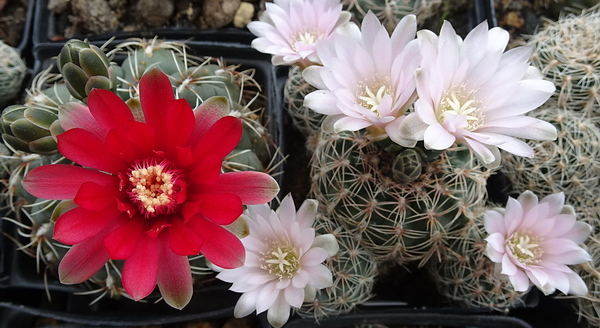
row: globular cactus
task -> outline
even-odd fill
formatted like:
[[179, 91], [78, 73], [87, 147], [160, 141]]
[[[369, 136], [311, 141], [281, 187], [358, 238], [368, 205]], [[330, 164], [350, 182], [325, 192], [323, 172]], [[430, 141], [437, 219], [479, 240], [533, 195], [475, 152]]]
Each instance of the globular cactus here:
[[325, 117], [325, 115], [317, 113], [305, 106], [304, 105], [304, 97], [311, 92], [318, 90], [303, 79], [301, 70], [298, 66], [294, 65], [289, 68], [288, 77], [284, 89], [284, 93], [285, 109], [292, 120], [294, 128], [301, 132], [305, 137], [314, 136], [320, 132], [322, 123]]
[[521, 157], [504, 152], [501, 170], [510, 180], [515, 191], [519, 193], [529, 189], [536, 195], [544, 196], [559, 192], [564, 192], [568, 203], [572, 204], [579, 210], [577, 204], [585, 201], [585, 199], [598, 197], [594, 190], [598, 189], [600, 168], [600, 132], [594, 120], [587, 118], [581, 113], [554, 107], [531, 111], [530, 115], [553, 124], [558, 130], [557, 141], [527, 141], [534, 151], [534, 158]]
[[390, 33], [394, 29], [398, 22], [405, 16], [411, 14], [415, 14], [420, 22], [429, 17], [435, 12], [435, 9], [443, 2], [440, 0], [343, 0], [342, 2], [348, 10], [354, 14], [354, 18], [357, 22], [361, 22], [368, 11], [372, 11], [378, 18]]
[[314, 317], [317, 321], [321, 318], [350, 312], [358, 305], [363, 303], [373, 297], [372, 291], [377, 273], [377, 267], [372, 255], [360, 245], [353, 235], [338, 224], [318, 213], [315, 225], [315, 229], [318, 234], [331, 234], [335, 236], [340, 249], [336, 255], [327, 259], [324, 264], [333, 273], [333, 286], [317, 291], [317, 296], [313, 301], [305, 303], [297, 312], [304, 317]]
[[439, 293], [456, 304], [470, 308], [488, 308], [500, 311], [505, 311], [512, 307], [523, 305], [523, 297], [525, 293], [515, 291], [508, 279], [503, 279], [496, 274], [495, 265], [485, 254], [487, 233], [484, 228], [481, 215], [485, 209], [482, 205], [477, 212], [479, 214], [475, 220], [469, 222], [464, 228], [449, 239], [448, 244], [449, 251], [443, 254], [440, 261], [431, 261], [427, 264], [426, 268], [438, 288]]
[[9, 101], [15, 97], [20, 90], [22, 83], [27, 71], [26, 65], [21, 58], [19, 53], [15, 49], [1, 41], [0, 42], [0, 107], [4, 107]]
[[[39, 165], [54, 163], [69, 163], [58, 151], [54, 137], [62, 132], [58, 118], [69, 102], [85, 103], [91, 88], [102, 88], [115, 92], [129, 105], [134, 115], [139, 107], [138, 82], [146, 70], [157, 67], [170, 77], [176, 98], [185, 98], [193, 109], [205, 102], [212, 102], [225, 115], [239, 117], [243, 123], [242, 139], [235, 150], [223, 159], [222, 171], [271, 171], [278, 163], [278, 152], [265, 125], [268, 118], [265, 113], [258, 83], [253, 79], [253, 69], [238, 71], [238, 66], [227, 66], [220, 59], [195, 57], [188, 54], [184, 42], [164, 42], [135, 39], [117, 45], [106, 55], [102, 49], [81, 41], [69, 41], [63, 48], [58, 60], [59, 69], [62, 74], [53, 73], [52, 68], [42, 71], [34, 78], [32, 87], [28, 89], [25, 104], [12, 106], [5, 109], [0, 121], [0, 128], [9, 151], [2, 155], [2, 164], [6, 187], [1, 199], [17, 214], [16, 218], [6, 219], [17, 226], [21, 240], [16, 240], [24, 252], [37, 258], [38, 263], [45, 263], [49, 271], [54, 271], [68, 247], [51, 239], [55, 219], [61, 214], [75, 206], [72, 201], [53, 202], [37, 199], [28, 194], [21, 186], [21, 181], [26, 172]], [[90, 290], [81, 293], [98, 295], [94, 302], [103, 297], [129, 297], [123, 290], [120, 273], [124, 261], [113, 261], [85, 283]], [[195, 280], [203, 279], [212, 272], [207, 266], [202, 256], [189, 258]]]
[[532, 64], [540, 69], [547, 79], [555, 82], [559, 105], [573, 110], [584, 111], [588, 116], [600, 116], [600, 13], [597, 6], [595, 8], [584, 12], [579, 15], [569, 14], [554, 22], [548, 21], [543, 28], [528, 40], [528, 44], [533, 46]]
[[[436, 261], [447, 248], [447, 237], [464, 227], [474, 216], [473, 210], [486, 199], [486, 181], [492, 171], [481, 168], [472, 154], [466, 149], [449, 150], [439, 156], [433, 155], [429, 159], [423, 151], [423, 157], [393, 162], [395, 157], [406, 155], [397, 151], [387, 151], [362, 132], [345, 132], [338, 134], [322, 133], [312, 158], [312, 197], [324, 205], [326, 215], [339, 222], [359, 238], [361, 245], [373, 253], [378, 261], [394, 260], [402, 264], [408, 261], [419, 261], [420, 266], [433, 257]], [[394, 170], [403, 172], [395, 177], [413, 176], [404, 182], [394, 177]], [[422, 167], [415, 179], [414, 168], [407, 167], [419, 163]]]
[[[589, 324], [590, 327], [596, 327], [600, 326], [600, 234], [596, 223], [596, 229], [595, 231], [586, 242], [586, 249], [592, 258], [592, 261], [574, 266], [575, 271], [584, 281], [588, 289], [588, 294], [584, 297], [579, 297], [575, 299], [577, 306], [579, 316], [585, 318]], [[595, 212], [594, 217], [595, 221], [600, 220], [599, 212]], [[595, 210], [599, 210], [596, 206]]]

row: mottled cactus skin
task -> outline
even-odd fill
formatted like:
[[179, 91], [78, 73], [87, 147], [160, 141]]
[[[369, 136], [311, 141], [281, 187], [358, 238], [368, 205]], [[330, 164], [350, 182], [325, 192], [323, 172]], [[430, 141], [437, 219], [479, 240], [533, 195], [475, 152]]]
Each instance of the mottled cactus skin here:
[[14, 98], [21, 89], [21, 85], [25, 76], [27, 71], [26, 66], [19, 53], [15, 49], [1, 41], [0, 42], [0, 107], [4, 107], [8, 102]]
[[[170, 77], [176, 97], [186, 99], [194, 109], [208, 99], [223, 106], [223, 113], [241, 118], [243, 125], [243, 132], [241, 140], [236, 149], [223, 160], [222, 171], [241, 171], [250, 170], [271, 172], [278, 164], [275, 159], [278, 152], [265, 125], [267, 120], [265, 114], [259, 86], [253, 78], [253, 69], [239, 71], [237, 66], [228, 66], [220, 60], [212, 58], [198, 58], [187, 54], [186, 45], [181, 42], [160, 42], [155, 39], [150, 41], [135, 39], [118, 44], [106, 57], [115, 59], [106, 70], [117, 79], [116, 93], [131, 106], [134, 117], [139, 106], [138, 83], [145, 70], [158, 66]], [[63, 213], [75, 206], [72, 201], [50, 201], [34, 198], [22, 188], [21, 181], [26, 172], [40, 165], [53, 163], [70, 164], [59, 152], [54, 141], [53, 147], [34, 147], [41, 138], [51, 139], [62, 132], [58, 119], [61, 108], [65, 103], [74, 102], [84, 103], [86, 96], [71, 93], [80, 87], [67, 86], [63, 75], [55, 73], [51, 67], [36, 76], [27, 92], [25, 104], [8, 107], [0, 122], [0, 127], [7, 145], [0, 150], [2, 178], [6, 187], [0, 198], [14, 213], [16, 218], [4, 218], [16, 225], [22, 240], [15, 240], [25, 253], [36, 258], [38, 265], [46, 264], [46, 271], [56, 275], [56, 268], [68, 247], [52, 239], [54, 221]], [[87, 291], [80, 293], [92, 295], [92, 304], [104, 297], [129, 297], [123, 290], [120, 277], [123, 261], [109, 261], [105, 267], [85, 283]], [[213, 272], [206, 264], [202, 256], [189, 257], [193, 275], [196, 280], [206, 280]], [[77, 56], [76, 48], [91, 52], [80, 40], [69, 48], [61, 63], [73, 61]], [[123, 59], [121, 66], [116, 58]], [[27, 131], [37, 131], [34, 136]], [[78, 70], [71, 66], [73, 72]]]
[[547, 79], [553, 81], [557, 87], [556, 91], [559, 106], [582, 112], [589, 116], [600, 116], [600, 47], [600, 16], [599, 7], [597, 6], [579, 15], [571, 14], [562, 17], [556, 22], [549, 22], [528, 40], [528, 44], [533, 46], [532, 64], [540, 69]]
[[311, 317], [317, 320], [324, 317], [347, 313], [353, 310], [355, 306], [363, 303], [373, 297], [372, 291], [377, 271], [377, 266], [371, 253], [362, 247], [350, 232], [328, 218], [323, 216], [319, 210], [315, 225], [316, 234], [331, 234], [335, 236], [340, 249], [336, 255], [326, 260], [324, 264], [330, 269], [333, 275], [333, 286], [322, 290], [317, 290], [316, 300], [309, 302], [305, 302], [303, 307], [297, 310], [301, 317]]
[[324, 214], [339, 222], [360, 239], [361, 244], [375, 255], [378, 261], [394, 260], [402, 264], [408, 261], [419, 261], [420, 266], [431, 258], [439, 258], [446, 250], [447, 238], [455, 231], [462, 229], [474, 216], [473, 209], [486, 200], [486, 181], [492, 171], [482, 169], [472, 154], [466, 149], [449, 150], [430, 162], [423, 162], [420, 176], [412, 182], [394, 180], [392, 163], [396, 154], [383, 150], [379, 144], [371, 140], [362, 132], [346, 132], [338, 134], [321, 134], [312, 158], [312, 178], [311, 197], [317, 199], [325, 208]]
[[449, 250], [437, 261], [430, 261], [425, 267], [436, 284], [441, 295], [445, 296], [455, 304], [469, 308], [488, 308], [500, 311], [505, 311], [512, 307], [522, 305], [524, 293], [515, 291], [508, 279], [503, 279], [496, 275], [495, 265], [485, 254], [486, 243], [484, 239], [488, 236], [483, 226], [482, 214], [486, 208], [482, 206], [476, 210], [477, 219], [470, 221], [462, 230], [458, 231], [449, 239], [448, 246]]
[[289, 116], [292, 118], [293, 126], [306, 137], [318, 135], [321, 129], [322, 123], [326, 116], [315, 112], [307, 107], [303, 105], [305, 96], [310, 93], [317, 90], [317, 89], [309, 84], [303, 79], [301, 70], [298, 66], [294, 65], [289, 68], [288, 77], [284, 89], [284, 99], [285, 103], [284, 107]]
[[503, 154], [501, 171], [511, 180], [514, 191], [520, 193], [526, 190], [530, 190], [541, 197], [558, 192], [564, 192], [568, 203], [579, 209], [577, 204], [598, 197], [599, 176], [600, 172], [600, 130], [594, 120], [587, 118], [583, 113], [553, 107], [532, 111], [529, 115], [554, 124], [558, 131], [557, 141], [527, 141], [534, 150], [534, 158], [529, 158], [517, 156], [507, 153]]

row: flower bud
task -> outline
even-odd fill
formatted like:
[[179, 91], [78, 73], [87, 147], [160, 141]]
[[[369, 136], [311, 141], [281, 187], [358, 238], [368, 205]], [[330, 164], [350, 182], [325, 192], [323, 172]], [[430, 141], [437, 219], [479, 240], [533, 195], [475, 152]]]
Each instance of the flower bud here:
[[4, 109], [1, 117], [0, 128], [4, 142], [16, 150], [44, 155], [50, 155], [57, 152], [57, 145], [54, 136], [62, 131], [58, 122], [58, 117], [55, 112], [46, 109], [21, 105], [13, 105]]
[[117, 83], [116, 75], [108, 59], [102, 50], [95, 46], [79, 40], [69, 40], [63, 47], [58, 57], [58, 62], [59, 70], [65, 80], [68, 90], [75, 98], [86, 101], [90, 91], [94, 88], [106, 89], [115, 92]]

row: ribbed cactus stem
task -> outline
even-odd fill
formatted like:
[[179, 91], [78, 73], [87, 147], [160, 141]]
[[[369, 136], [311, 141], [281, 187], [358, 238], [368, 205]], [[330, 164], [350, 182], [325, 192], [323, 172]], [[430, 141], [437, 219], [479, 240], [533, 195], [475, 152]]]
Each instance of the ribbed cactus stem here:
[[26, 66], [19, 53], [15, 49], [1, 41], [0, 42], [0, 108], [3, 108], [9, 101], [15, 97], [20, 90], [22, 83], [27, 71]]

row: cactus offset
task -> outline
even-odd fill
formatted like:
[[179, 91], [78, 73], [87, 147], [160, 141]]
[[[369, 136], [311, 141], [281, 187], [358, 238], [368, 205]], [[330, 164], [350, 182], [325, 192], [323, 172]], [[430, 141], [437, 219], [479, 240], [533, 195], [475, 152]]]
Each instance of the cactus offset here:
[[25, 64], [21, 58], [19, 53], [15, 49], [1, 41], [0, 42], [0, 107], [4, 107], [7, 103], [15, 97], [20, 90], [22, 83], [27, 71]]
[[[312, 194], [326, 209], [325, 214], [340, 222], [360, 240], [362, 245], [375, 254], [378, 261], [394, 260], [400, 263], [407, 261], [419, 261], [422, 266], [430, 257], [438, 257], [446, 250], [447, 236], [463, 227], [473, 216], [472, 210], [486, 199], [486, 179], [493, 172], [482, 169], [468, 150], [462, 149], [449, 150], [436, 159], [423, 161], [421, 175], [412, 182], [395, 180], [392, 172], [395, 153], [385, 151], [362, 132], [331, 134], [322, 133], [312, 159]], [[402, 172], [411, 171], [404, 167]]]
[[503, 279], [495, 274], [495, 263], [485, 256], [486, 240], [487, 234], [484, 229], [481, 216], [484, 210], [483, 206], [477, 211], [479, 218], [469, 222], [462, 231], [457, 232], [450, 240], [448, 246], [450, 250], [442, 256], [441, 261], [430, 261], [427, 266], [427, 270], [437, 285], [440, 294], [465, 307], [482, 308], [489, 308], [502, 311], [523, 303], [522, 296], [526, 293], [515, 291], [508, 279]]
[[575, 110], [582, 111], [591, 116], [599, 116], [600, 108], [600, 13], [597, 7], [584, 12], [580, 15], [570, 14], [560, 18], [557, 22], [548, 22], [541, 30], [529, 39], [528, 44], [533, 46], [532, 64], [540, 69], [546, 78], [554, 82], [557, 88], [558, 102], [561, 107], [565, 107]]

